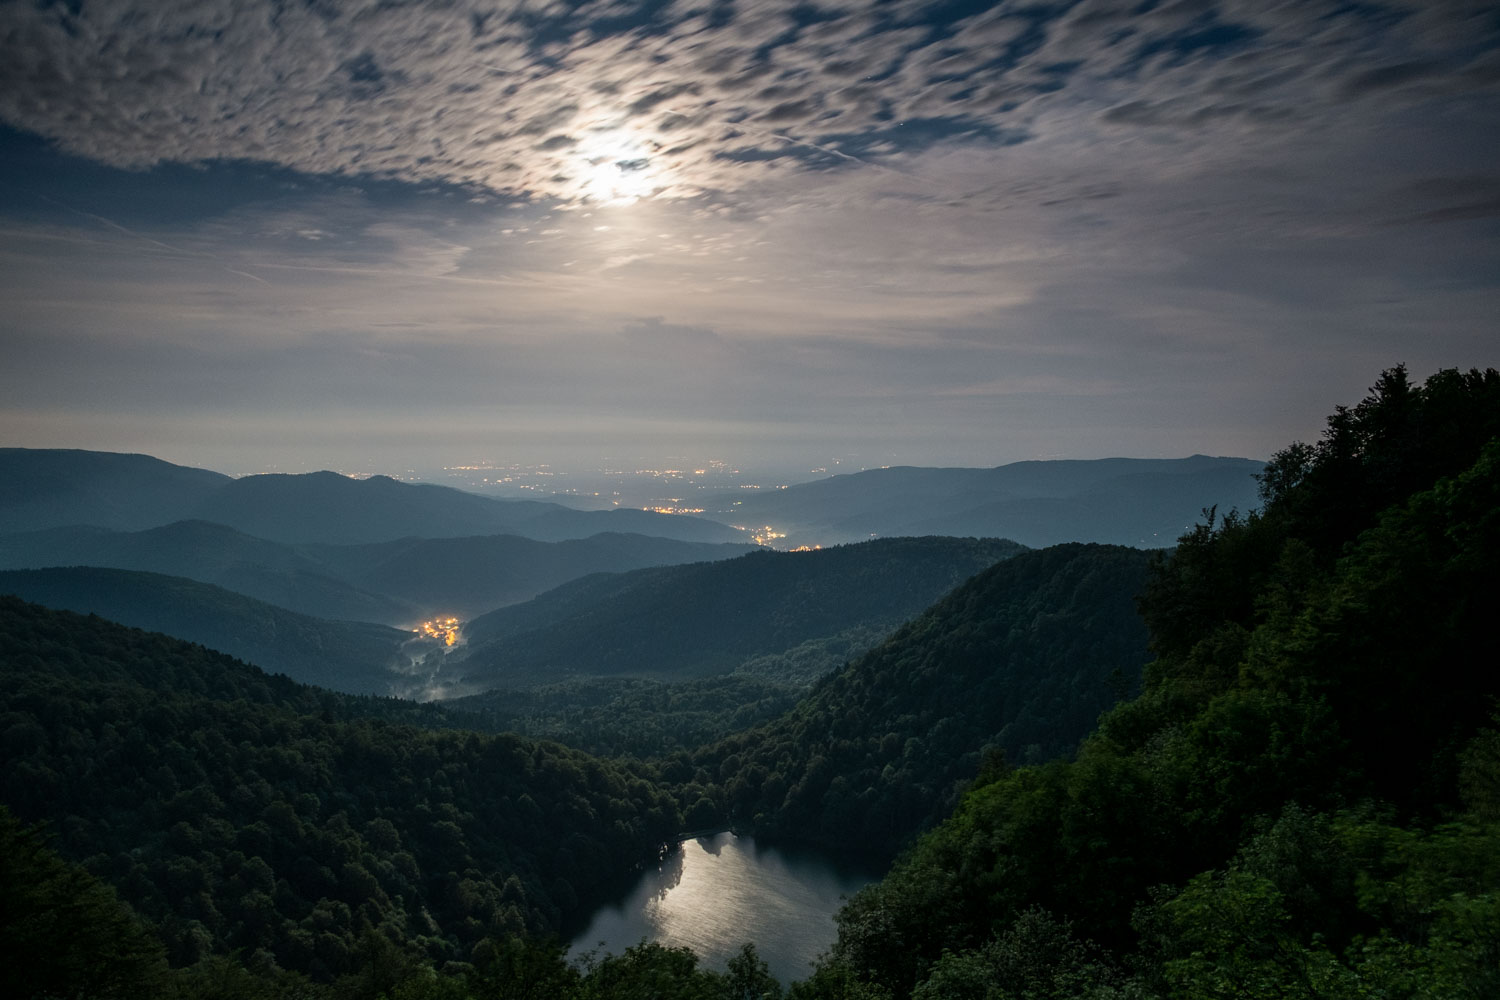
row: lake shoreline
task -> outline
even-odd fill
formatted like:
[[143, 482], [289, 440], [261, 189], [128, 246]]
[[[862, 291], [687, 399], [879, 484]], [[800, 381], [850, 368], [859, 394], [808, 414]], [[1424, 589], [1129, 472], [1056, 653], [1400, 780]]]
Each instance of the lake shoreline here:
[[563, 938], [574, 958], [596, 949], [616, 954], [645, 940], [693, 950], [706, 967], [720, 969], [749, 940], [783, 984], [806, 977], [818, 955], [836, 940], [835, 914], [846, 898], [881, 875], [870, 868], [855, 869], [836, 853], [783, 847], [723, 828], [690, 833], [665, 849], [657, 865], [644, 864], [623, 881], [623, 891], [606, 898], [587, 911], [587, 918]]

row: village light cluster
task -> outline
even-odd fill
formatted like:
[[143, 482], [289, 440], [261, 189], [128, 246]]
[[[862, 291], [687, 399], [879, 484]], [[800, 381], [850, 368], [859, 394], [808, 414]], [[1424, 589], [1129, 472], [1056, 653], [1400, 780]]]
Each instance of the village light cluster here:
[[422, 622], [413, 632], [441, 641], [446, 646], [454, 646], [458, 640], [461, 622], [456, 617], [439, 617]]

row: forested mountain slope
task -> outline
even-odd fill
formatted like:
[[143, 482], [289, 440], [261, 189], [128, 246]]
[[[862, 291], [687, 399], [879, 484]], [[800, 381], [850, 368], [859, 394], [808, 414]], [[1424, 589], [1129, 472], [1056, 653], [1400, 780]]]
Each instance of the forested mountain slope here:
[[163, 947], [154, 934], [121, 902], [111, 887], [55, 854], [40, 831], [24, 827], [0, 804], [0, 890], [6, 903], [0, 914], [0, 989], [9, 997], [108, 997], [114, 1000], [154, 1000], [165, 992], [169, 975]]
[[1499, 989], [1500, 737], [1494, 722], [1500, 675], [1487, 665], [1500, 582], [1500, 372], [1440, 372], [1419, 387], [1393, 368], [1358, 407], [1338, 409], [1319, 444], [1288, 447], [1267, 468], [1264, 512], [1202, 524], [1153, 570], [1142, 605], [1155, 652], [1141, 697], [1113, 708], [1073, 761], [989, 771], [951, 819], [920, 841], [883, 882], [857, 896], [840, 915], [840, 940], [807, 995], [833, 996], [840, 981], [898, 997], [1077, 996], [1288, 997], [1482, 997]]
[[[694, 749], [778, 717], [795, 707], [808, 688], [738, 673], [697, 679], [663, 682], [631, 677], [596, 677], [521, 689], [496, 689], [480, 694], [433, 703], [454, 714], [455, 724], [483, 727], [486, 731], [508, 731], [536, 738], [553, 739], [591, 754], [659, 760], [670, 756], [680, 760]], [[704, 829], [717, 823], [725, 813], [715, 807], [706, 818], [702, 814], [688, 824], [691, 829]], [[704, 791], [694, 791], [695, 801]]]
[[419, 609], [403, 600], [362, 590], [325, 563], [291, 547], [244, 534], [229, 527], [193, 519], [129, 533], [86, 527], [54, 528], [36, 532], [0, 536], [0, 567], [11, 569], [88, 566], [142, 571], [196, 580], [318, 618], [372, 622], [389, 625], [406, 624], [419, 618]]
[[755, 545], [694, 542], [615, 532], [605, 532], [587, 537], [548, 542], [513, 535], [455, 538], [413, 538], [360, 546], [307, 545], [300, 549], [361, 588], [414, 605], [428, 612], [453, 614], [466, 619], [504, 606], [526, 601], [576, 578], [600, 572], [616, 573], [647, 567], [723, 560], [753, 552]]
[[328, 620], [302, 615], [220, 588], [179, 577], [92, 567], [70, 567], [0, 572], [0, 594], [12, 594], [49, 608], [95, 614], [119, 623], [197, 643], [299, 681], [353, 694], [392, 694], [407, 677], [402, 647], [413, 642], [413, 633], [376, 624]]
[[963, 783], [975, 776], [985, 755], [1002, 753], [1011, 760], [1046, 760], [1068, 752], [1091, 730], [1101, 711], [1136, 687], [1146, 656], [1146, 634], [1135, 608], [1149, 556], [1136, 549], [1093, 545], [1067, 545], [1017, 554], [971, 579], [863, 657], [825, 679], [787, 716], [698, 752], [694, 762], [719, 779], [729, 814], [736, 823], [786, 838], [820, 842], [836, 848], [892, 854], [915, 830], [949, 812]]
[[383, 542], [350, 545], [315, 544], [291, 545], [260, 539], [220, 524], [191, 519], [133, 533], [78, 526], [0, 536], [0, 567], [13, 569], [87, 565], [147, 571], [203, 581], [316, 617], [365, 621], [402, 626], [440, 614], [465, 618], [529, 598], [585, 574], [730, 558], [752, 551], [755, 546], [689, 542], [629, 534], [603, 533], [586, 538], [547, 543], [514, 535], [456, 538], [404, 538]]
[[5, 532], [23, 532], [59, 526], [85, 524], [121, 530], [138, 530], [189, 517], [196, 504], [231, 481], [228, 476], [206, 470], [174, 465], [146, 455], [55, 449], [0, 448], [0, 524]]
[[6, 746], [0, 798], [22, 821], [49, 820], [60, 850], [112, 884], [161, 935], [174, 965], [235, 949], [251, 967], [297, 970], [322, 978], [364, 967], [367, 933], [436, 961], [464, 957], [483, 937], [549, 933], [586, 896], [670, 839], [682, 822], [673, 798], [621, 765], [517, 737], [412, 728], [398, 720], [428, 721], [437, 710], [406, 704], [341, 696], [296, 684], [192, 644], [0, 597], [0, 727]]
[[[61, 853], [116, 885], [164, 939], [174, 964], [234, 948], [239, 958], [201, 963], [176, 982], [184, 996], [434, 1000], [777, 996], [748, 955], [725, 978], [704, 974], [690, 954], [643, 946], [579, 969], [520, 931], [551, 928], [571, 898], [678, 823], [729, 815], [789, 835], [876, 842], [940, 800], [948, 762], [917, 752], [948, 746], [977, 776], [953, 813], [840, 913], [838, 944], [789, 1000], [1120, 1000], [1146, 997], [1463, 1000], [1500, 995], [1500, 674], [1489, 668], [1500, 577], [1500, 372], [1440, 372], [1418, 387], [1394, 368], [1362, 404], [1336, 411], [1321, 442], [1287, 448], [1265, 468], [1262, 511], [1211, 518], [1143, 571], [1140, 552], [1076, 544], [1021, 554], [986, 571], [874, 651], [829, 678], [789, 717], [656, 765], [600, 762], [546, 743], [426, 729], [437, 709], [318, 692], [166, 638], [0, 599], [0, 734], [7, 756], [0, 798], [25, 819], [50, 817]], [[35, 850], [0, 816], [0, 836], [25, 863], [0, 862], [12, 899], [49, 920], [64, 912], [50, 886], [69, 884], [120, 940], [138, 986], [160, 973], [92, 887]], [[1047, 722], [1086, 704], [1091, 682], [1144, 626], [1151, 654], [1139, 696], [1111, 707], [1072, 757], [1029, 765], [1049, 752]], [[1037, 722], [1008, 764], [944, 711], [954, 704]], [[44, 964], [24, 952], [0, 909], [5, 976]], [[350, 977], [327, 987], [278, 973], [287, 968]], [[1125, 669], [1103, 673], [1106, 701], [1130, 686]], [[1143, 626], [1125, 613], [1140, 580]], [[1044, 691], [1009, 685], [1034, 667]]]
[[584, 578], [521, 605], [501, 609], [468, 624], [470, 653], [455, 669], [479, 687], [544, 683], [581, 675], [629, 674], [654, 677], [697, 677], [729, 672], [750, 657], [783, 651], [811, 639], [835, 635], [854, 627], [878, 623], [895, 627], [971, 575], [1021, 550], [1019, 545], [1003, 540], [923, 538], [884, 540], [811, 552], [757, 552], [731, 560]]

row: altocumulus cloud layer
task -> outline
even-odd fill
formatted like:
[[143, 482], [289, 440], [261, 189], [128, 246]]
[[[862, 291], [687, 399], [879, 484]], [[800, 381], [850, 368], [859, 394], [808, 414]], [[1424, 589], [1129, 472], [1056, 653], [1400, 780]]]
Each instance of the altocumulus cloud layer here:
[[1436, 0], [1361, 6], [1337, 2], [996, 4], [739, 2], [295, 3], [212, 2], [9, 5], [0, 56], [0, 114], [10, 123], [56, 140], [63, 149], [121, 167], [231, 159], [265, 161], [300, 170], [470, 184], [495, 192], [566, 199], [609, 197], [610, 187], [680, 196], [736, 189], [785, 167], [894, 163], [931, 144], [1023, 143], [1089, 116], [1092, 129], [1306, 131], [1347, 115], [1381, 118], [1444, 96], [1492, 97], [1499, 72], [1494, 5]]
[[11, 128], [1, 249], [8, 443], [140, 447], [210, 462], [215, 441], [321, 434], [328, 450], [379, 438], [394, 452], [462, 438], [460, 450], [601, 438], [712, 448], [717, 440], [828, 452], [852, 443], [885, 460], [993, 462], [1042, 454], [1264, 452], [1310, 432], [1331, 402], [1357, 395], [1381, 367], [1492, 364], [1500, 255], [1500, 16], [1493, 4], [1460, 2], [804, 3], [573, 3], [95, 2], [0, 4], [0, 120]]

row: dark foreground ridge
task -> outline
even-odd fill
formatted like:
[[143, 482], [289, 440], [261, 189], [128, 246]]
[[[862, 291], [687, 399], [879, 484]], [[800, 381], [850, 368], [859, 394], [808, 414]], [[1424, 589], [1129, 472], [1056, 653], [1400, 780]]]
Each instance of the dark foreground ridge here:
[[[738, 816], [790, 838], [826, 839], [834, 814], [845, 822], [910, 821], [905, 802], [958, 805], [840, 913], [837, 943], [791, 998], [1473, 998], [1500, 995], [1500, 770], [1499, 675], [1487, 667], [1500, 585], [1500, 372], [1440, 372], [1419, 387], [1394, 368], [1359, 406], [1338, 409], [1318, 444], [1289, 446], [1266, 467], [1259, 512], [1213, 514], [1146, 570], [1134, 633], [1107, 626], [1139, 554], [1072, 546], [1021, 555], [995, 567], [817, 688], [785, 717], [695, 751], [612, 762], [526, 739], [429, 728], [442, 710], [318, 692], [187, 644], [9, 600], [0, 605], [0, 728], [7, 754], [0, 797], [23, 823], [48, 819], [52, 849], [4, 820], [1, 986], [18, 995], [400, 998], [745, 997], [781, 994], [749, 951], [724, 974], [705, 972], [691, 953], [646, 944], [575, 967], [544, 935], [598, 883], [679, 830]], [[1142, 637], [1153, 654], [1136, 696], [1113, 705], [1072, 755], [1049, 724], [1088, 710], [1075, 678]], [[954, 691], [1017, 709], [996, 736], [962, 737], [977, 716], [947, 715]], [[1108, 672], [1106, 703], [1130, 692], [1130, 674]], [[1029, 732], [1019, 753], [998, 752], [1011, 725]], [[37, 927], [69, 943], [66, 951], [35, 948]], [[1032, 663], [1042, 688], [1008, 685]]]

